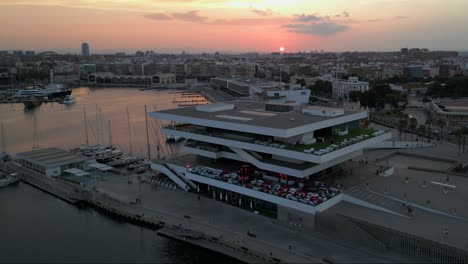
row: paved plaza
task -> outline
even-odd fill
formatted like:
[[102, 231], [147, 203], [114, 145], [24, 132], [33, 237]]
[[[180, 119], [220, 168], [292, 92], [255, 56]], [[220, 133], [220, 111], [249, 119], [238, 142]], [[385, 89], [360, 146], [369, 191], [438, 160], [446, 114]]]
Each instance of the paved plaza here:
[[[379, 252], [356, 248], [345, 242], [338, 243], [323, 235], [310, 231], [294, 230], [276, 223], [275, 220], [222, 202], [203, 197], [197, 201], [197, 195], [179, 190], [175, 191], [159, 186], [154, 189], [148, 184], [143, 184], [139, 187], [135, 179], [132, 184], [128, 184], [128, 177], [116, 177], [99, 183], [99, 190], [122, 200], [130, 202], [135, 200], [139, 195], [140, 187], [142, 200], [141, 206], [156, 214], [161, 213], [180, 218], [186, 216], [190, 217], [190, 223], [196, 224], [198, 229], [208, 234], [217, 234], [235, 244], [256, 247], [263, 246], [266, 256], [272, 251], [273, 256], [283, 257], [289, 254], [289, 245], [291, 245], [293, 255], [297, 254], [298, 260], [316, 260], [327, 259], [339, 262], [361, 262], [365, 263], [386, 262], [407, 262], [412, 260], [404, 256], [390, 252]], [[247, 237], [247, 231], [257, 234], [256, 238]]]

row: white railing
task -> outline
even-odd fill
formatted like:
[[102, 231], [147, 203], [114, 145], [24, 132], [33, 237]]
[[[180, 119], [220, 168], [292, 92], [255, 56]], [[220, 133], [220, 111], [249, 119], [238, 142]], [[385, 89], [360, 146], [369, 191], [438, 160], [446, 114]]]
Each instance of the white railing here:
[[168, 177], [181, 188], [186, 191], [188, 191], [190, 188], [180, 177], [175, 174], [164, 165], [156, 163], [151, 163], [151, 169], [158, 171], [164, 174]]

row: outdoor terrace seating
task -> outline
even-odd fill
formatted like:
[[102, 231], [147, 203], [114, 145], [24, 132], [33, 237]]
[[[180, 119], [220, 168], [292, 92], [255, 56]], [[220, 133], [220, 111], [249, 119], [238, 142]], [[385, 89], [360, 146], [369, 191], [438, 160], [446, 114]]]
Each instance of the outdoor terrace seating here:
[[273, 176], [263, 175], [263, 179], [256, 178], [249, 180], [235, 172], [226, 173], [221, 170], [202, 166], [198, 166], [190, 169], [190, 172], [202, 176], [215, 179], [232, 184], [277, 196], [283, 198], [315, 206], [335, 196], [340, 193], [339, 189], [327, 186], [323, 183], [319, 184], [314, 192], [301, 188], [296, 188], [286, 184], [284, 184], [270, 180]]
[[[358, 143], [367, 139], [385, 134], [385, 130], [360, 129], [358, 130], [351, 131], [345, 136], [341, 136], [317, 137], [317, 142], [309, 145], [299, 144], [295, 145], [287, 144], [280, 142], [275, 142], [264, 140], [252, 139], [252, 141], [244, 140], [244, 142], [248, 142], [256, 144], [275, 148], [292, 150], [321, 156], [336, 150]], [[202, 128], [196, 128], [192, 127], [187, 129], [181, 125], [177, 127], [170, 127], [170, 129], [181, 130], [181, 131], [223, 138], [232, 139], [232, 130], [230, 133], [230, 137], [221, 133], [208, 133]]]

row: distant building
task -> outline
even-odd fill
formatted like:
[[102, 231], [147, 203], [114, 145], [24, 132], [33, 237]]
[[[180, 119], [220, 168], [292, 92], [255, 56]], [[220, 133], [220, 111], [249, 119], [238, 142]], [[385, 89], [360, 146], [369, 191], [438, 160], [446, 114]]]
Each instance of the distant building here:
[[259, 79], [224, 78], [218, 77], [210, 79], [210, 84], [232, 95], [237, 97], [259, 101], [275, 103], [290, 103], [300, 105], [308, 104], [310, 95], [310, 90], [298, 84], [287, 84], [285, 85], [279, 82], [270, 81], [266, 81]]
[[435, 120], [444, 120], [449, 127], [459, 127], [468, 125], [468, 102], [467, 98], [463, 98], [459, 99], [451, 99], [437, 100], [433, 100], [430, 105], [430, 113], [434, 121]]
[[444, 78], [451, 78], [458, 74], [461, 74], [462, 72], [459, 65], [443, 64], [444, 65], [439, 65], [439, 77]]
[[154, 84], [174, 84], [176, 83], [174, 74], [167, 73], [163, 73], [154, 75], [117, 75], [107, 72], [102, 73], [96, 73], [88, 75], [88, 83], [91, 83], [102, 86], [127, 86], [142, 87], [146, 87], [150, 86]]
[[385, 79], [389, 79], [396, 76], [401, 76], [403, 72], [403, 70], [401, 66], [395, 66], [391, 65], [393, 66], [384, 66], [382, 70], [382, 78]]
[[169, 73], [161, 73], [154, 75], [152, 79], [152, 82], [158, 84], [171, 84], [176, 83], [176, 78], [175, 74]]
[[92, 84], [91, 83], [102, 86], [137, 86], [146, 87], [151, 85], [153, 76], [143, 75], [115, 75], [106, 71], [105, 73], [96, 73], [88, 75], [88, 83]]
[[96, 71], [96, 65], [94, 64], [82, 64], [80, 67], [80, 78], [87, 79], [89, 75], [95, 73]]
[[369, 83], [364, 81], [359, 81], [359, 77], [348, 77], [348, 80], [337, 79], [328, 74], [321, 77], [322, 80], [332, 82], [332, 95], [335, 100], [341, 100], [349, 98], [349, 93], [353, 91], [364, 92], [369, 90]]
[[89, 44], [85, 42], [83, 44], [82, 42], [81, 48], [82, 52], [82, 56], [86, 57], [89, 56], [90, 56], [90, 51]]
[[290, 83], [293, 84], [297, 84], [297, 81], [300, 80], [304, 80], [305, 82], [305, 86], [308, 87], [315, 84], [319, 78], [317, 77], [303, 76], [299, 75], [295, 75], [290, 77]]
[[402, 48], [401, 51], [401, 55], [406, 56], [408, 56], [408, 48]]
[[35, 55], [35, 51], [25, 51], [25, 55], [28, 56], [34, 56]]

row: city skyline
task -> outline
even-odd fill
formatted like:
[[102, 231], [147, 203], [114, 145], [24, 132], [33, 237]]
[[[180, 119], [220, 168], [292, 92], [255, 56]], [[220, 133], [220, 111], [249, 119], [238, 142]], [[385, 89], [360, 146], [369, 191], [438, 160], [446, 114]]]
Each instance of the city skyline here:
[[435, 0], [393, 1], [388, 0], [351, 2], [338, 1], [315, 1], [291, 0], [286, 7], [282, 1], [267, 0], [249, 1], [214, 0], [138, 1], [81, 1], [49, 0], [40, 2], [23, 0], [15, 1], [0, 0], [0, 21], [10, 26], [3, 28], [4, 39], [0, 45], [0, 49], [19, 49], [52, 50], [79, 54], [81, 42], [89, 42], [94, 50], [102, 53], [116, 51], [153, 50], [157, 52], [276, 52], [282, 47], [288, 52], [319, 50], [332, 51], [389, 51], [398, 50], [402, 47], [423, 47], [432, 50], [466, 50], [464, 43], [468, 43], [468, 36], [460, 34], [468, 23], [468, 18], [462, 13], [468, 6], [466, 1], [453, 0], [449, 3]]

